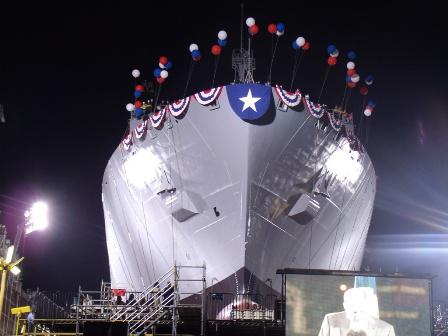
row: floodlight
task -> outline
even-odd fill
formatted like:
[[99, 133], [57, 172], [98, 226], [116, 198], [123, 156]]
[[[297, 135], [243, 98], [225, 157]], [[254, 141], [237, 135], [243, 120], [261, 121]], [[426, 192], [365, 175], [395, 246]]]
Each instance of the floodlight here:
[[8, 247], [6, 257], [5, 259], [6, 263], [10, 263], [12, 261], [14, 250], [14, 246], [12, 245]]
[[30, 210], [25, 213], [26, 222], [25, 225], [25, 232], [26, 234], [30, 233], [34, 231], [40, 231], [45, 229], [48, 225], [48, 207], [46, 203], [40, 201], [35, 203], [34, 203]]
[[12, 267], [10, 271], [15, 275], [18, 275], [21, 271], [21, 269], [19, 267], [15, 266], [13, 267]]

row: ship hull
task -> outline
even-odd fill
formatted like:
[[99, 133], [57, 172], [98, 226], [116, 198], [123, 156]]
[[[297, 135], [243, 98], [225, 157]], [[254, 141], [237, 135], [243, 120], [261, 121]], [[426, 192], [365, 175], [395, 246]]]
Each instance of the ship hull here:
[[[187, 112], [181, 118], [167, 117], [162, 129], [150, 128], [144, 139], [134, 139], [133, 145], [126, 151], [121, 145], [113, 154], [105, 171], [103, 182], [103, 202], [112, 286], [139, 292], [175, 265], [206, 265], [206, 285], [214, 291], [234, 293], [280, 291], [281, 283], [275, 272], [281, 268], [302, 268], [355, 270], [360, 267], [372, 211], [376, 185], [375, 173], [369, 156], [361, 150], [353, 150], [347, 139], [312, 115], [304, 103], [294, 108], [279, 108], [280, 102], [273, 88], [268, 112], [261, 119], [252, 121], [242, 120], [232, 109], [228, 95], [228, 88], [224, 87], [217, 101], [206, 107], [191, 99]], [[184, 283], [184, 291], [197, 292], [202, 288], [200, 283]], [[199, 278], [203, 275], [192, 269], [183, 271], [185, 278]], [[315, 188], [321, 180], [320, 190]]]

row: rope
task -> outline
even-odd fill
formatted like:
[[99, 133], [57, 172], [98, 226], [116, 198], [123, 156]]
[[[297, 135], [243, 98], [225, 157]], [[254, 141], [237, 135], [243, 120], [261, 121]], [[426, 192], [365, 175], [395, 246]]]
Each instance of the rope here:
[[319, 104], [321, 98], [324, 91], [325, 86], [328, 78], [329, 72], [331, 68], [330, 65], [328, 65], [325, 73], [324, 78], [319, 95], [317, 103]]
[[155, 112], [157, 107], [160, 94], [162, 86], [162, 84], [159, 84], [157, 91], [156, 98], [154, 103], [153, 112]]
[[211, 88], [213, 88], [214, 87], [215, 79], [219, 63], [220, 57], [220, 55], [216, 55], [218, 56], [215, 56], [214, 65], [214, 69], [212, 83]]
[[347, 84], [345, 84], [344, 89], [344, 90], [341, 103], [340, 105], [342, 109], [343, 108], [346, 96], [347, 90]]
[[348, 93], [347, 97], [343, 110], [346, 111], [347, 109], [347, 107], [351, 97], [352, 89], [351, 89], [347, 91], [349, 92]]
[[290, 85], [289, 91], [291, 91], [293, 86], [294, 81], [303, 56], [303, 52], [302, 51], [301, 53], [299, 49], [295, 54], [294, 64], [292, 73], [293, 73]]

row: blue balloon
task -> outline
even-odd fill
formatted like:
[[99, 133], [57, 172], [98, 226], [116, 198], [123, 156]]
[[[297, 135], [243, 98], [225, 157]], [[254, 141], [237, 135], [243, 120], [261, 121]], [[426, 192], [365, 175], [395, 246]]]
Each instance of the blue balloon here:
[[171, 61], [168, 61], [168, 62], [165, 66], [166, 69], [168, 70], [172, 68], [172, 66], [173, 66]]
[[365, 79], [366, 82], [373, 82], [374, 81], [374, 77], [372, 75], [368, 75]]
[[136, 108], [134, 111], [134, 115], [138, 118], [140, 118], [144, 113], [143, 109], [139, 108]]
[[331, 54], [335, 52], [336, 50], [336, 46], [331, 44], [329, 46], [328, 44], [327, 50], [328, 54]]
[[161, 71], [163, 71], [159, 68], [155, 68], [153, 73], [154, 75], [154, 77], [160, 77]]
[[278, 23], [277, 26], [277, 30], [280, 32], [284, 32], [285, 28], [285, 25], [282, 23]]
[[351, 76], [346, 76], [346, 81], [347, 83], [351, 82]]
[[293, 49], [298, 50], [300, 48], [297, 43], [296, 40], [293, 40], [292, 45]]
[[218, 39], [218, 42], [219, 46], [224, 47], [227, 45], [227, 40], [222, 40]]
[[140, 91], [134, 91], [134, 96], [136, 99], [141, 97], [142, 96], [142, 92]]
[[200, 55], [201, 55], [199, 50], [197, 49], [195, 51], [194, 49], [191, 53], [193, 58], [194, 57], [200, 57]]
[[350, 61], [351, 60], [355, 60], [356, 56], [355, 52], [353, 51], [349, 51], [347, 55]]
[[369, 100], [367, 105], [371, 106], [373, 109], [376, 105], [376, 102], [370, 100], [370, 102]]

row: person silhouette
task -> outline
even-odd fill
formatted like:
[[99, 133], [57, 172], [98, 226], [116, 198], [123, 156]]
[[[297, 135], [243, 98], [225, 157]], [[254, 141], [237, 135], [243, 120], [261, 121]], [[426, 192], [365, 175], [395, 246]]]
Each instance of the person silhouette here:
[[349, 288], [344, 294], [344, 302], [343, 300], [344, 311], [334, 313], [326, 314], [322, 322], [319, 336], [395, 336], [394, 326], [372, 315], [369, 305], [372, 302], [373, 290], [368, 287]]

